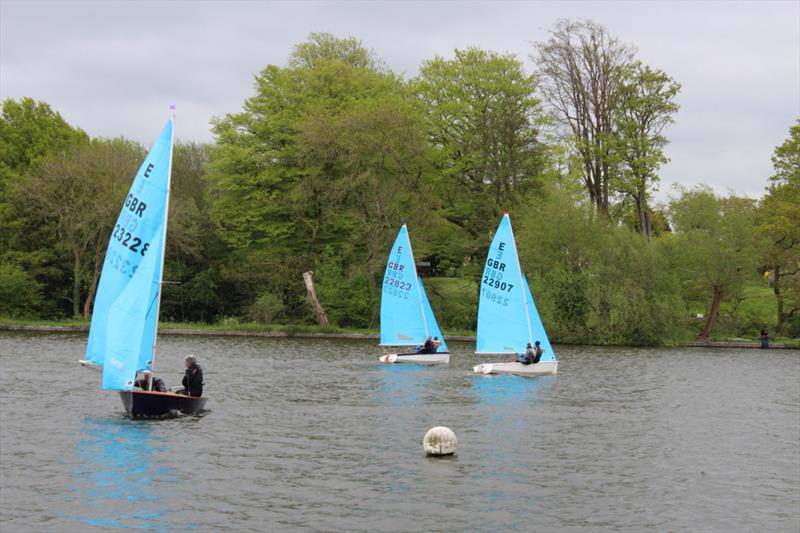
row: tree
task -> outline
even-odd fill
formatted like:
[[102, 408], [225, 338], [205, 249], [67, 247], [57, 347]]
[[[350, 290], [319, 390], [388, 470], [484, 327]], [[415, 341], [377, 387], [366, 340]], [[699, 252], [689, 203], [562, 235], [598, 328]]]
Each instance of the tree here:
[[[216, 145], [212, 148], [209, 171], [211, 214], [220, 236], [229, 248], [227, 275], [243, 295], [239, 304], [242, 310], [252, 304], [252, 295], [268, 292], [282, 298], [287, 316], [310, 317], [301, 273], [326, 271], [319, 264], [326, 249], [343, 258], [343, 285], [349, 281], [368, 283], [370, 316], [376, 318], [379, 268], [385, 260], [384, 249], [400, 219], [402, 205], [412, 205], [409, 195], [425, 172], [426, 146], [420, 118], [409, 100], [405, 86], [397, 76], [359, 59], [372, 56], [354, 40], [313, 33], [309, 42], [296, 46], [289, 67], [267, 66], [256, 78], [256, 93], [245, 102], [244, 111], [215, 121]], [[318, 286], [321, 296], [327, 293], [323, 284], [333, 280], [322, 275]]]
[[35, 316], [42, 299], [42, 286], [21, 267], [10, 263], [0, 262], [0, 316], [21, 317]]
[[684, 319], [686, 311], [678, 278], [669, 264], [671, 256], [658, 241], [647, 242], [625, 225], [615, 225], [598, 216], [594, 207], [585, 196], [577, 179], [575, 187], [564, 187], [563, 183], [548, 189], [544, 197], [514, 215], [521, 264], [526, 269], [536, 305], [552, 338], [565, 342], [607, 344], [642, 345], [670, 344], [685, 339]]
[[166, 247], [164, 281], [160, 315], [166, 319], [185, 321], [211, 321], [216, 317], [220, 305], [227, 300], [229, 291], [220, 286], [220, 268], [226, 249], [218, 237], [209, 213], [208, 192], [206, 173], [209, 147], [203, 144], [191, 143], [175, 143], [173, 155], [170, 203]]
[[137, 144], [120, 139], [114, 139], [74, 145], [62, 152], [47, 156], [28, 172], [24, 179], [15, 186], [14, 199], [30, 207], [34, 216], [43, 222], [54, 222], [57, 239], [54, 246], [65, 250], [70, 258], [72, 277], [71, 303], [73, 316], [80, 316], [84, 276], [90, 273], [89, 290], [83, 309], [85, 318], [89, 314], [110, 233], [130, 182], [144, 156], [142, 148]]
[[73, 144], [88, 141], [88, 136], [81, 130], [72, 127], [46, 103], [36, 101], [28, 97], [19, 100], [7, 99], [2, 102], [2, 113], [0, 113], [0, 185], [5, 184], [11, 176], [19, 177], [39, 159], [49, 153], [60, 151]]
[[614, 114], [616, 129], [614, 152], [621, 165], [612, 184], [613, 191], [634, 203], [639, 232], [649, 241], [652, 236], [652, 223], [649, 203], [651, 192], [658, 180], [657, 172], [660, 166], [667, 161], [663, 151], [668, 141], [663, 133], [666, 126], [673, 122], [673, 116], [679, 107], [675, 100], [681, 86], [663, 72], [637, 62], [619, 68], [617, 85], [619, 93]]
[[756, 213], [756, 234], [761, 250], [763, 270], [769, 272], [772, 288], [776, 298], [777, 314], [776, 330], [784, 329], [786, 322], [800, 312], [800, 119], [790, 129], [790, 134], [786, 141], [776, 148], [772, 158], [775, 174], [771, 177], [766, 196], [762, 198]]
[[309, 36], [307, 41], [294, 46], [288, 65], [293, 68], [314, 68], [324, 61], [334, 61], [341, 62], [356, 68], [364, 68], [378, 71], [383, 68], [382, 62], [378, 59], [373, 51], [365, 48], [360, 40], [353, 37], [338, 38], [328, 32], [312, 32]]
[[590, 21], [577, 22], [560, 20], [547, 41], [536, 43], [538, 74], [544, 99], [555, 111], [560, 122], [568, 134], [570, 146], [580, 158], [583, 168], [583, 181], [592, 202], [600, 211], [607, 214], [609, 210], [610, 181], [614, 173], [615, 112], [618, 108], [620, 78], [619, 70], [629, 64], [633, 57], [634, 49], [610, 35], [604, 27]]
[[434, 181], [437, 202], [433, 206], [445, 220], [461, 229], [460, 242], [472, 240], [470, 249], [453, 251], [462, 253], [457, 262], [463, 261], [463, 253], [478, 255], [488, 243], [489, 233], [502, 213], [513, 208], [529, 191], [541, 187], [541, 177], [547, 158], [547, 151], [540, 139], [540, 128], [543, 119], [540, 100], [535, 96], [536, 84], [534, 77], [526, 74], [520, 61], [513, 54], [501, 54], [476, 48], [456, 50], [452, 60], [439, 57], [423, 62], [418, 79], [412, 80], [412, 87], [428, 129], [428, 141], [433, 148], [438, 177]]
[[47, 249], [52, 228], [25, 216], [25, 206], [12, 201], [12, 189], [19, 184], [27, 171], [48, 154], [61, 152], [76, 144], [88, 143], [88, 136], [82, 131], [69, 125], [60, 114], [54, 111], [48, 104], [26, 97], [19, 100], [3, 99], [0, 115], [0, 256], [19, 265], [24, 265], [29, 274], [38, 279], [47, 275], [52, 278], [49, 265], [54, 259]]
[[682, 268], [687, 289], [699, 291], [710, 296], [706, 322], [698, 337], [708, 339], [714, 331], [721, 301], [737, 298], [747, 280], [753, 278], [756, 270], [756, 260], [753, 245], [753, 222], [754, 202], [750, 199], [734, 197], [720, 198], [705, 186], [690, 190], [681, 190], [681, 196], [670, 203], [670, 211], [681, 260], [675, 267]]

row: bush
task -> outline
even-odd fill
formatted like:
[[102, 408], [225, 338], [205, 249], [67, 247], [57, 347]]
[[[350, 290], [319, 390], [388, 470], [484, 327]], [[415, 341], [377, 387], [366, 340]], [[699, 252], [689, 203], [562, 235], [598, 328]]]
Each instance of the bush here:
[[272, 293], [267, 292], [260, 295], [252, 305], [250, 310], [251, 318], [256, 322], [266, 325], [271, 324], [276, 317], [283, 311], [285, 306], [279, 297]]
[[18, 265], [7, 263], [0, 263], [0, 316], [15, 318], [31, 317], [36, 315], [36, 311], [42, 304], [41, 285], [31, 278], [27, 272]]

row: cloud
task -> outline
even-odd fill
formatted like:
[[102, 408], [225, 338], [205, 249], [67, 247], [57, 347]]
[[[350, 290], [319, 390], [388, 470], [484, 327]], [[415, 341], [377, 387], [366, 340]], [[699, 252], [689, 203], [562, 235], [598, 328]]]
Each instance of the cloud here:
[[124, 136], [149, 144], [160, 129], [170, 103], [178, 106], [177, 138], [210, 142], [210, 118], [237, 111], [253, 90], [253, 76], [268, 64], [285, 64], [293, 46], [313, 31], [329, 31], [340, 36], [355, 35], [384, 59], [392, 70], [414, 76], [423, 60], [471, 45], [515, 53], [533, 70], [531, 41], [542, 40], [558, 18], [590, 18], [605, 25], [622, 40], [637, 46], [641, 60], [664, 70], [683, 85], [676, 123], [668, 130], [670, 163], [662, 169], [661, 200], [675, 183], [708, 183], [720, 192], [733, 191], [754, 196], [761, 194], [771, 171], [770, 153], [788, 134], [788, 128], [800, 115], [800, 3], [790, 2], [182, 2], [0, 2], [0, 97], [30, 96], [48, 102], [70, 122], [97, 136]]

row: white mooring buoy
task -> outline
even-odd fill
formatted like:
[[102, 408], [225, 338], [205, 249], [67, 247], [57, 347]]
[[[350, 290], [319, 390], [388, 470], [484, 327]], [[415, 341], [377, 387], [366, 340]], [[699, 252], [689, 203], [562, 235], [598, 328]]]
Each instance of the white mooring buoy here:
[[426, 454], [430, 456], [441, 456], [452, 455], [456, 452], [457, 438], [453, 431], [446, 427], [442, 426], [437, 426], [430, 429], [425, 435], [423, 441], [423, 447]]

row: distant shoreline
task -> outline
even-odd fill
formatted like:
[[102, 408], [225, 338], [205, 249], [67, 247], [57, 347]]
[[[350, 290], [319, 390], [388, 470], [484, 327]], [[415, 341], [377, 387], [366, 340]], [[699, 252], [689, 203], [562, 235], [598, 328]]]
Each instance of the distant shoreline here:
[[[255, 337], [278, 338], [316, 338], [377, 340], [381, 337], [376, 333], [354, 332], [325, 332], [282, 330], [269, 331], [224, 329], [198, 329], [167, 327], [159, 328], [160, 335], [228, 337]], [[87, 333], [90, 327], [84, 325], [45, 325], [23, 324], [0, 324], [0, 331], [38, 332], [43, 333]], [[734, 341], [711, 341], [707, 342], [694, 340], [686, 343], [682, 347], [693, 348], [722, 348], [761, 349], [760, 342]], [[476, 337], [467, 335], [452, 335], [445, 338], [451, 341], [474, 342]], [[781, 342], [774, 343], [770, 342], [770, 349], [800, 349], [800, 346], [787, 346]]]

